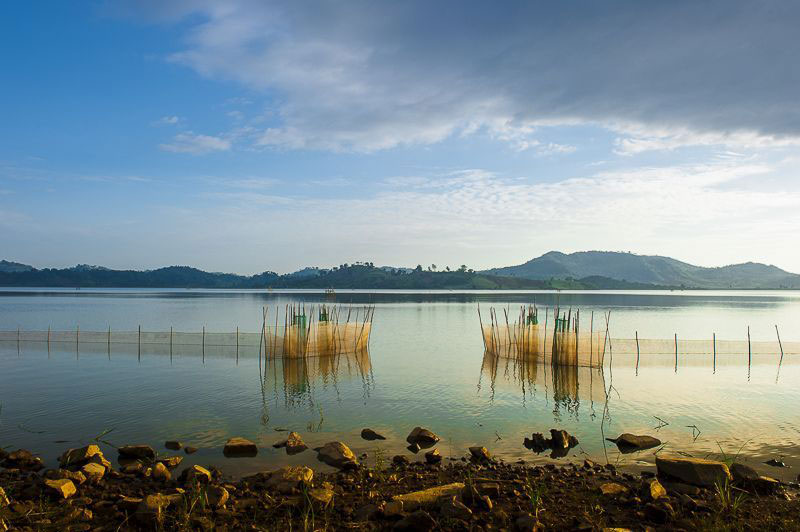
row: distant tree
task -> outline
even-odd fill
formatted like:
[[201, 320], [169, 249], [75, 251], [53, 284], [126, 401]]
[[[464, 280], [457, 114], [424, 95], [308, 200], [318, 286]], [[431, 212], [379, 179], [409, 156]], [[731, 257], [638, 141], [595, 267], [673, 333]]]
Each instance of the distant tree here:
[[458, 271], [463, 273], [467, 271], [467, 266], [463, 264], [459, 267]]
[[430, 269], [432, 271], [436, 271], [437, 269], [437, 265], [435, 264], [431, 264]]
[[423, 271], [422, 266], [418, 264], [414, 270], [414, 271], [418, 272], [422, 272]]
[[446, 266], [445, 269], [447, 272], [450, 272], [450, 270], [449, 266]]

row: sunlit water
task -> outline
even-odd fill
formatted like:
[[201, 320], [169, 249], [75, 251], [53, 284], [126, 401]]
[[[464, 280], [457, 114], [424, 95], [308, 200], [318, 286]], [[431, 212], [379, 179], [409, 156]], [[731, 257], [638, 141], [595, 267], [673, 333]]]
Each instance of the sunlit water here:
[[[469, 445], [482, 444], [506, 460], [553, 461], [547, 454], [537, 455], [521, 446], [524, 436], [563, 427], [581, 441], [563, 461], [588, 458], [630, 465], [653, 464], [655, 450], [623, 455], [602, 439], [626, 432], [653, 434], [666, 444], [662, 452], [682, 452], [701, 457], [741, 453], [751, 465], [782, 479], [794, 479], [800, 466], [800, 359], [788, 354], [779, 366], [779, 354], [754, 356], [749, 366], [746, 356], [719, 356], [714, 369], [709, 356], [679, 357], [677, 369], [673, 354], [643, 356], [637, 371], [633, 356], [617, 354], [601, 370], [561, 368], [484, 357], [476, 306], [517, 306], [534, 300], [541, 306], [581, 307], [584, 318], [595, 311], [595, 329], [606, 326], [601, 312], [611, 309], [610, 336], [618, 338], [671, 338], [676, 332], [682, 338], [744, 339], [749, 325], [753, 340], [773, 340], [777, 324], [785, 341], [800, 340], [800, 295], [794, 292], [460, 293], [339, 292], [338, 304], [373, 303], [376, 307], [369, 356], [272, 362], [261, 368], [256, 354], [242, 350], [237, 360], [235, 348], [175, 348], [171, 356], [166, 346], [82, 345], [0, 341], [0, 447], [27, 447], [51, 462], [65, 448], [99, 438], [115, 445], [142, 442], [159, 447], [167, 439], [178, 439], [202, 449], [185, 462], [217, 465], [232, 476], [284, 463], [308, 463], [320, 468], [311, 451], [290, 457], [270, 446], [286, 435], [276, 429], [298, 430], [311, 447], [339, 438], [370, 461], [405, 451], [405, 435], [418, 424], [439, 433], [441, 454], [460, 457]], [[0, 291], [0, 330], [64, 330], [79, 327], [83, 330], [158, 330], [259, 331], [262, 306], [282, 306], [291, 301], [325, 302], [324, 294], [307, 292], [112, 290], [48, 291]], [[258, 458], [224, 459], [220, 449], [229, 437], [239, 435], [260, 443]], [[365, 426], [387, 435], [386, 442], [365, 442], [358, 434]], [[781, 458], [792, 468], [774, 469], [760, 463], [770, 458]]]

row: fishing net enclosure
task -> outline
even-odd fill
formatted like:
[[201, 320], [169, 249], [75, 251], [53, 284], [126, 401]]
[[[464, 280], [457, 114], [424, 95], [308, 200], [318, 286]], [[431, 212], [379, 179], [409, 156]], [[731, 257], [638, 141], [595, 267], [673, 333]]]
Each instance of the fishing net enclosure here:
[[489, 323], [484, 324], [479, 312], [484, 345], [486, 352], [492, 355], [529, 361], [546, 362], [556, 365], [594, 367], [602, 367], [606, 348], [606, 332], [581, 331], [579, 327], [579, 312], [562, 312], [556, 309], [552, 321], [546, 311], [544, 322], [540, 322], [539, 309], [534, 306], [522, 307], [512, 322], [508, 312], [504, 310], [502, 322], [494, 308], [489, 309], [490, 318]]
[[275, 320], [271, 325], [268, 321], [270, 314], [267, 309], [263, 310], [261, 332], [211, 332], [147, 331], [139, 329], [134, 331], [87, 331], [78, 329], [67, 331], [32, 331], [26, 330], [0, 331], [0, 342], [37, 342], [79, 345], [120, 345], [182, 347], [190, 346], [202, 349], [209, 347], [233, 347], [244, 352], [257, 351], [268, 358], [279, 357], [291, 358], [295, 357], [324, 356], [367, 351], [369, 343], [374, 307], [350, 308], [323, 305], [318, 307], [287, 306], [283, 309], [275, 309]]

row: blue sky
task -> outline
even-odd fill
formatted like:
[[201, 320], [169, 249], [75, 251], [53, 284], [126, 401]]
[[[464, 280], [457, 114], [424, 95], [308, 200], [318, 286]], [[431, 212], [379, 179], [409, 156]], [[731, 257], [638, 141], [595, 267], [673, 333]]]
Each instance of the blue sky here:
[[210, 270], [247, 273], [358, 261], [410, 266], [418, 263], [483, 268], [519, 263], [550, 250], [606, 249], [665, 255], [708, 266], [755, 260], [799, 271], [800, 186], [797, 177], [800, 136], [800, 45], [795, 34], [800, 7], [790, 1], [758, 5], [748, 2], [509, 2], [499, 6], [483, 2], [275, 2], [240, 0], [225, 2], [179, 0], [174, 2], [17, 2], [6, 6], [0, 27], [0, 258], [56, 268], [86, 262], [118, 268], [147, 268], [184, 263]]

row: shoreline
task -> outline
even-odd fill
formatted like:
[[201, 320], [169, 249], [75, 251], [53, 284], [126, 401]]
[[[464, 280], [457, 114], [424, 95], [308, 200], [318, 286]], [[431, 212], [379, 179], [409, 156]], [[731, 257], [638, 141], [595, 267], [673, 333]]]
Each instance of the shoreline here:
[[[317, 452], [317, 459], [333, 468], [322, 471], [295, 464], [234, 479], [215, 467], [181, 466], [186, 451], [179, 442], [167, 442], [172, 456], [163, 456], [147, 445], [121, 446], [115, 465], [94, 444], [62, 453], [59, 469], [45, 469], [41, 459], [26, 451], [0, 452], [0, 530], [237, 530], [241, 529], [266, 530], [598, 530], [609, 527], [636, 530], [712, 529], [717, 530], [760, 529], [800, 530], [800, 485], [796, 482], [781, 482], [761, 475], [746, 465], [682, 457], [676, 453], [658, 459], [657, 466], [616, 467], [586, 460], [538, 465], [498, 460], [484, 447], [472, 447], [460, 458], [446, 458], [439, 455], [437, 435], [418, 427], [407, 438], [419, 461], [409, 461], [407, 453], [389, 458], [376, 449], [375, 456], [355, 456], [346, 444], [332, 441], [317, 449], [308, 449], [298, 434], [290, 432], [283, 444], [288, 454]], [[225, 448], [224, 454], [244, 460], [258, 452], [254, 443], [234, 437]], [[365, 429], [363, 439], [381, 439], [380, 435]], [[553, 447], [561, 431], [553, 431], [553, 440], [540, 440]], [[564, 448], [569, 450], [569, 435], [564, 433]]]

